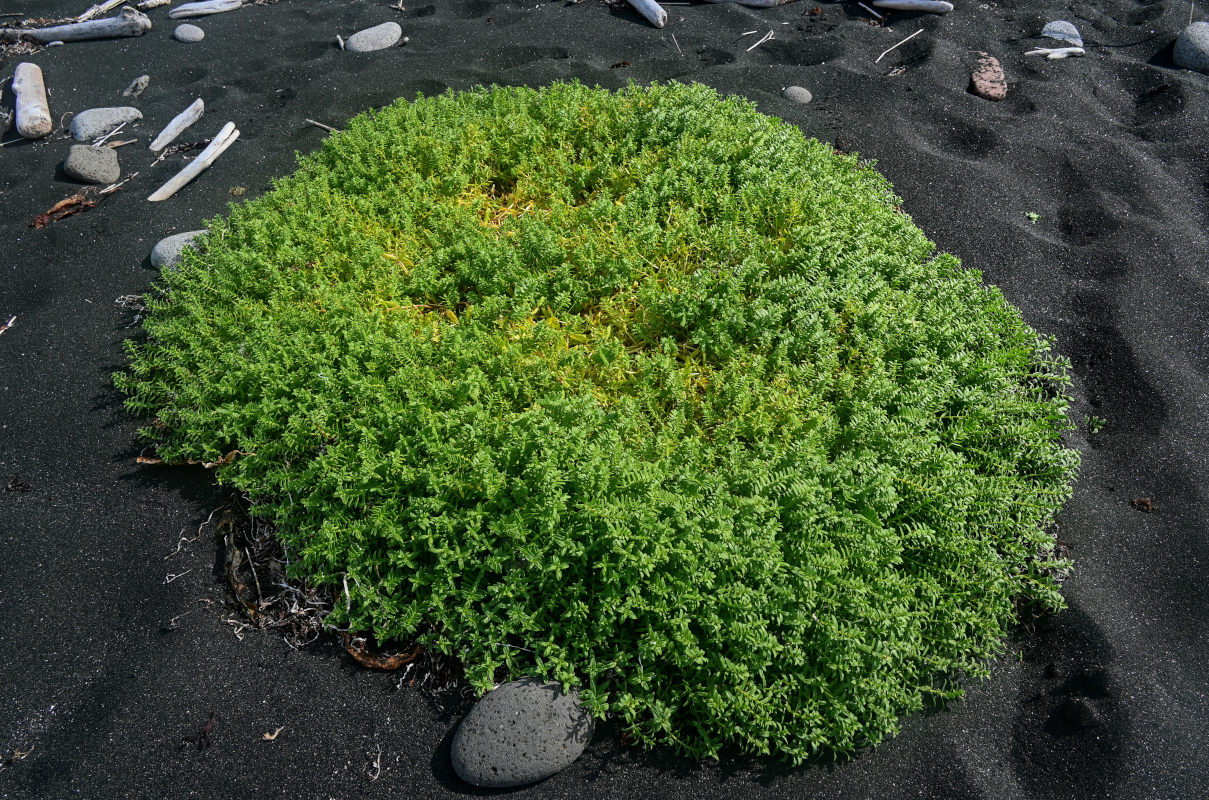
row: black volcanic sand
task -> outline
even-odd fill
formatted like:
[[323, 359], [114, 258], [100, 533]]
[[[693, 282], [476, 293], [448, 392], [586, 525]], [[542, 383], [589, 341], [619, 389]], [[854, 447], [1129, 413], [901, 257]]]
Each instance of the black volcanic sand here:
[[[117, 136], [140, 140], [119, 150], [124, 174], [142, 174], [91, 210], [33, 230], [33, 217], [79, 189], [59, 168], [71, 143], [63, 136], [0, 147], [0, 324], [18, 318], [0, 338], [0, 743], [0, 798], [443, 797], [474, 792], [453, 777], [446, 748], [458, 719], [388, 673], [365, 671], [330, 641], [295, 653], [273, 632], [234, 633], [212, 536], [173, 549], [226, 500], [202, 469], [137, 466], [136, 426], [110, 383], [136, 316], [114, 298], [146, 292], [155, 274], [146, 257], [156, 240], [225, 213], [236, 186], [255, 198], [328, 135], [305, 118], [333, 125], [397, 98], [493, 83], [535, 86], [570, 77], [612, 88], [634, 81], [694, 80], [746, 98], [836, 147], [877, 161], [918, 224], [944, 249], [981, 272], [1073, 361], [1072, 445], [1083, 451], [1082, 475], [1058, 522], [1077, 565], [1065, 588], [1070, 609], [1015, 634], [990, 677], [943, 711], [905, 719], [901, 735], [846, 762], [788, 767], [742, 756], [704, 765], [620, 745], [615, 726], [602, 725], [584, 757], [567, 771], [517, 794], [540, 797], [1128, 798], [1209, 797], [1209, 626], [1205, 614], [1208, 517], [1203, 492], [1209, 435], [1209, 246], [1209, 76], [1173, 68], [1170, 45], [1190, 14], [1184, 2], [968, 2], [946, 17], [895, 13], [888, 27], [874, 27], [857, 4], [800, 2], [769, 10], [710, 4], [670, 5], [668, 27], [657, 31], [631, 10], [589, 0], [575, 4], [454, 0], [393, 10], [386, 1], [284, 0], [194, 21], [207, 32], [200, 45], [175, 43], [166, 7], [149, 11], [156, 27], [142, 38], [68, 44], [23, 57], [43, 67], [55, 119], [91, 107], [131, 104], [121, 93], [136, 76], [150, 74], [140, 122]], [[179, 155], [153, 166], [146, 143], [198, 95], [208, 112], [180, 141], [207, 138], [232, 119], [243, 136], [209, 171], [166, 203], [144, 199], [185, 162]], [[1087, 57], [1051, 62], [1023, 51], [1061, 43], [1033, 38], [1053, 18], [1074, 21], [1087, 41]], [[369, 55], [341, 52], [334, 37], [397, 19], [411, 43]], [[1009, 78], [1008, 99], [995, 104], [967, 93], [969, 71], [980, 50], [999, 57]], [[86, 0], [4, 0], [0, 10], [57, 18], [82, 12]], [[815, 94], [805, 107], [782, 99], [781, 89], [796, 83]], [[214, 714], [208, 749], [189, 743]], [[920, 28], [924, 32], [876, 62], [881, 52]], [[1107, 420], [1100, 433], [1088, 434], [1088, 414]], [[20, 58], [0, 62], [6, 80]], [[770, 28], [775, 38], [747, 51]]]

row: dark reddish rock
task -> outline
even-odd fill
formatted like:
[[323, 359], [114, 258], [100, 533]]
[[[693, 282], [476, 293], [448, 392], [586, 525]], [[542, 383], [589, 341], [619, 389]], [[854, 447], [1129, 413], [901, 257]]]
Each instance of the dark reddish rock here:
[[970, 91], [974, 94], [990, 101], [1000, 101], [1006, 97], [1007, 89], [1007, 83], [1002, 67], [996, 58], [984, 52], [980, 52], [976, 67], [972, 73]]

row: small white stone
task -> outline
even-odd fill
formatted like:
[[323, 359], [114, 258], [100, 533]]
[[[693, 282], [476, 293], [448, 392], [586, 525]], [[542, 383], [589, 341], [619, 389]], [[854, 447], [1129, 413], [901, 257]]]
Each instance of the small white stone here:
[[186, 43], [195, 43], [203, 40], [205, 35], [204, 31], [200, 27], [187, 23], [176, 26], [172, 37], [178, 41]]
[[369, 52], [391, 47], [399, 41], [402, 35], [402, 28], [396, 22], [386, 22], [376, 26], [360, 31], [349, 37], [345, 43], [345, 49], [354, 52]]
[[787, 86], [782, 92], [783, 97], [795, 103], [804, 104], [810, 103], [813, 97], [810, 91], [800, 86]]
[[1175, 43], [1173, 54], [1173, 60], [1176, 65], [1183, 68], [1209, 73], [1209, 22], [1199, 21], [1189, 25], [1182, 30]]

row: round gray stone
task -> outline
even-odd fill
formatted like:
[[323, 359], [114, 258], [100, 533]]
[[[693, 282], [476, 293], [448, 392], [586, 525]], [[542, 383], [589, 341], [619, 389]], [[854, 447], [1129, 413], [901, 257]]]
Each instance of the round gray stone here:
[[1183, 68], [1209, 73], [1209, 22], [1199, 21], [1191, 24], [1184, 28], [1178, 36], [1174, 47], [1173, 58], [1175, 64]]
[[173, 36], [176, 40], [185, 43], [194, 43], [202, 41], [206, 35], [200, 27], [186, 23], [177, 26], [174, 31]]
[[808, 104], [813, 98], [811, 92], [804, 88], [799, 86], [790, 86], [783, 89], [782, 96], [793, 102], [801, 104]]
[[69, 127], [72, 137], [77, 141], [88, 141], [106, 135], [119, 125], [142, 119], [143, 115], [138, 109], [131, 107], [107, 107], [86, 110], [78, 113], [72, 120]]
[[120, 166], [117, 152], [111, 147], [94, 147], [86, 145], [72, 145], [68, 156], [63, 165], [64, 172], [74, 179], [92, 184], [107, 184], [116, 182], [120, 176]]
[[397, 43], [402, 36], [402, 29], [396, 22], [386, 22], [376, 26], [360, 31], [349, 37], [345, 43], [345, 49], [354, 52], [369, 52], [391, 47]]
[[572, 691], [564, 695], [560, 683], [544, 683], [534, 678], [526, 678], [501, 685], [485, 695], [462, 721], [452, 741], [451, 753], [454, 770], [466, 782], [476, 786], [497, 788], [521, 786], [539, 781], [566, 768], [582, 754], [594, 731], [594, 721], [579, 702], [577, 692]]
[[183, 250], [191, 244], [195, 238], [204, 233], [204, 230], [196, 230], [169, 236], [159, 241], [151, 251], [150, 258], [152, 265], [158, 268], [171, 268], [176, 266], [181, 259]]

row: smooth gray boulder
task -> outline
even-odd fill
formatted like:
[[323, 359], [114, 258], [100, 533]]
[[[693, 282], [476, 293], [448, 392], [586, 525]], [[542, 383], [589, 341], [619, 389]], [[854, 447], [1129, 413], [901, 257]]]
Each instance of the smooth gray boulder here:
[[196, 230], [169, 236], [159, 241], [151, 251], [150, 258], [152, 265], [158, 268], [173, 268], [179, 263], [184, 249], [192, 244], [194, 239], [205, 232], [205, 230]]
[[1209, 22], [1199, 21], [1191, 24], [1184, 28], [1178, 36], [1174, 46], [1173, 61], [1177, 66], [1209, 74]]
[[593, 735], [594, 721], [579, 702], [577, 692], [572, 691], [564, 695], [560, 683], [544, 683], [535, 678], [526, 678], [501, 685], [485, 695], [462, 721], [452, 741], [451, 753], [454, 770], [462, 780], [475, 786], [497, 788], [521, 786], [542, 780], [566, 768], [580, 756]]
[[782, 96], [793, 102], [801, 104], [807, 104], [813, 99], [810, 91], [800, 86], [790, 86], [783, 89]]
[[73, 138], [77, 141], [88, 141], [106, 135], [119, 125], [142, 119], [143, 115], [138, 109], [131, 107], [108, 107], [85, 110], [75, 115], [70, 124], [70, 131]]
[[391, 47], [397, 43], [402, 36], [402, 29], [396, 22], [386, 22], [376, 26], [357, 32], [348, 38], [344, 46], [346, 50], [354, 52], [369, 52]]
[[180, 42], [187, 43], [194, 43], [202, 41], [205, 36], [203, 29], [191, 24], [185, 23], [177, 26], [174, 31], [173, 38]]
[[70, 177], [89, 184], [108, 184], [116, 182], [120, 176], [120, 166], [117, 152], [111, 147], [94, 147], [86, 145], [72, 145], [67, 158], [63, 164], [63, 170]]

